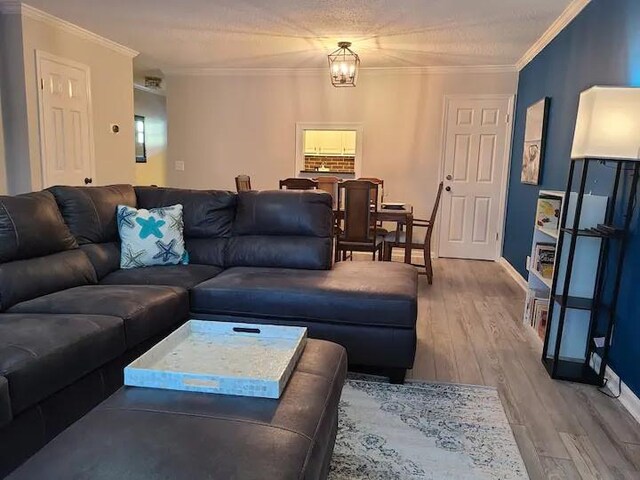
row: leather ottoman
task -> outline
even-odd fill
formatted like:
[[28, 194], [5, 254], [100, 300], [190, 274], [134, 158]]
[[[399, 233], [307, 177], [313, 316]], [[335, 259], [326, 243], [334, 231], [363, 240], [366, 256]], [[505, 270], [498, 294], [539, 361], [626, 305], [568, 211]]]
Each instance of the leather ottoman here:
[[327, 477], [337, 429], [338, 405], [346, 373], [347, 360], [345, 349], [333, 343], [317, 340], [310, 340], [281, 398], [277, 400], [124, 387], [62, 433], [7, 478], [15, 480], [20, 479], [83, 478], [95, 480], [176, 479], [322, 479]]

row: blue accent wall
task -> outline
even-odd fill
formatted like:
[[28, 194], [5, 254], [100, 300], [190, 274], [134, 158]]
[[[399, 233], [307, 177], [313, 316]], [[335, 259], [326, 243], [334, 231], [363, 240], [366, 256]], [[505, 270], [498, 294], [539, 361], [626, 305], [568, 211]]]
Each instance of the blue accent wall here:
[[[570, 155], [580, 92], [594, 85], [627, 85], [640, 86], [640, 0], [594, 0], [520, 73], [515, 121], [503, 256], [526, 278], [527, 274], [525, 266], [526, 257], [530, 252], [537, 195], [540, 189], [565, 190], [568, 175]], [[632, 223], [632, 231], [623, 272], [617, 320], [611, 353], [611, 366], [635, 393], [640, 396], [640, 225], [638, 217], [638, 207]], [[546, 96], [551, 97], [547, 142], [540, 187], [520, 183], [526, 108]], [[611, 190], [612, 169], [596, 166], [590, 175], [587, 190], [597, 194], [608, 194]]]

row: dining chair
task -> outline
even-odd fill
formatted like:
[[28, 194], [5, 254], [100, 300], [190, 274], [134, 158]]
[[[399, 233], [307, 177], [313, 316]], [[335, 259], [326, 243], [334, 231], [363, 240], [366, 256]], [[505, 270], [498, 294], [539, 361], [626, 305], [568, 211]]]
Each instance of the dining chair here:
[[332, 200], [333, 210], [336, 210], [337, 206], [338, 196], [338, 184], [342, 181], [339, 177], [331, 176], [323, 176], [312, 179], [318, 183], [318, 189], [324, 191], [328, 193], [332, 196]]
[[248, 191], [252, 190], [251, 185], [251, 181], [249, 176], [247, 175], [239, 175], [235, 178], [236, 188], [238, 193]]
[[[368, 181], [375, 184], [377, 193], [372, 192], [372, 208], [378, 210], [381, 204], [384, 200], [384, 180], [374, 177], [361, 177], [356, 180], [364, 181]], [[388, 230], [384, 229], [382, 221], [377, 221], [377, 229], [379, 234], [384, 234], [388, 233]]]
[[[422, 249], [424, 256], [424, 265], [415, 265], [413, 266], [424, 267], [429, 284], [433, 283], [433, 273], [431, 257], [431, 239], [441, 198], [443, 187], [443, 181], [439, 185], [434, 205], [429, 220], [418, 219], [414, 219], [412, 223], [413, 227], [413, 231], [412, 238], [408, 240], [410, 243], [410, 249]], [[406, 236], [406, 232], [400, 228], [396, 230], [385, 235], [384, 250], [384, 257], [385, 261], [391, 261], [392, 251], [393, 247], [405, 248], [407, 240]], [[420, 229], [417, 232], [416, 228]]]
[[318, 188], [318, 182], [314, 180], [306, 178], [289, 178], [279, 181], [279, 188], [289, 190], [312, 190]]
[[342, 260], [346, 260], [347, 252], [371, 252], [375, 261], [378, 252], [378, 260], [382, 260], [384, 237], [378, 233], [375, 218], [375, 210], [371, 209], [372, 194], [377, 195], [377, 185], [368, 181], [350, 180], [338, 184], [339, 199], [337, 217], [342, 219], [342, 227], [336, 237], [335, 262], [340, 261], [342, 253]]

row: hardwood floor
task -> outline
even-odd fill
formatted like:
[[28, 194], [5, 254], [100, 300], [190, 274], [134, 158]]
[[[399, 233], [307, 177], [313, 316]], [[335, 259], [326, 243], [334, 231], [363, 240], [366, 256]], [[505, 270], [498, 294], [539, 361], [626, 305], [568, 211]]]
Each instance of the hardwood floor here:
[[593, 387], [551, 380], [540, 362], [541, 344], [522, 324], [524, 293], [499, 265], [491, 262], [440, 259], [434, 261], [434, 284], [429, 287], [424, 276], [420, 276], [418, 335], [418, 344], [415, 365], [408, 377], [421, 380], [486, 385], [497, 387], [531, 479], [640, 479], [640, 426], [617, 401], [604, 396]]

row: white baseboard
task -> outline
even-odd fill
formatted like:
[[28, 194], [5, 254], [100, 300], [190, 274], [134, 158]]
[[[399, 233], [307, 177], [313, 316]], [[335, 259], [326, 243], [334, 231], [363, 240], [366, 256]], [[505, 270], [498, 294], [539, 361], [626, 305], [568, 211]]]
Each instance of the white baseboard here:
[[[634, 418], [640, 424], [640, 398], [623, 382], [621, 382], [619, 377], [608, 365], [605, 372], [605, 377], [607, 380], [607, 388], [612, 394], [616, 395], [620, 394], [618, 399], [623, 406]], [[590, 361], [590, 365], [595, 371], [599, 370], [601, 362], [601, 357], [594, 353]], [[618, 391], [618, 385], [620, 385], [620, 391]]]
[[497, 261], [498, 264], [502, 266], [505, 270], [524, 291], [528, 291], [528, 283], [526, 279], [520, 275], [520, 274], [504, 257], [500, 257]]

